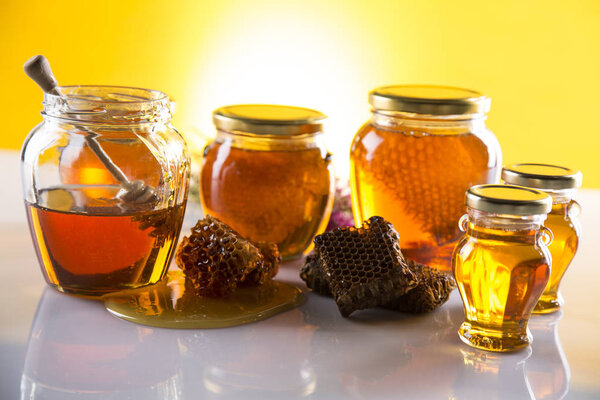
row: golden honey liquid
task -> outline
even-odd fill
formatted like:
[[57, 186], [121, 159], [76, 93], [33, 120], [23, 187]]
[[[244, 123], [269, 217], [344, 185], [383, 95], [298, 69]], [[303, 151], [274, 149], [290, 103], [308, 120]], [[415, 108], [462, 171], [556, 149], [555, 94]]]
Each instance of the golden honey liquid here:
[[[36, 252], [47, 282], [60, 291], [86, 296], [97, 296], [116, 291], [156, 283], [164, 276], [173, 253], [180, 229], [184, 211], [184, 205], [160, 210], [154, 210], [123, 212], [118, 206], [111, 206], [111, 200], [106, 200], [105, 206], [89, 206], [84, 208], [62, 209], [43, 208], [26, 202], [27, 214]], [[60, 198], [62, 205], [86, 195], [78, 191], [67, 191], [58, 189], [48, 194], [49, 204], [57, 203]]]
[[552, 210], [548, 215], [544, 225], [552, 231], [554, 237], [552, 242], [548, 247], [552, 257], [552, 263], [550, 279], [539, 301], [533, 312], [543, 314], [557, 311], [562, 305], [562, 301], [559, 297], [559, 286], [563, 276], [577, 251], [581, 229], [579, 222], [568, 215], [569, 202], [561, 204], [553, 204]]
[[227, 296], [216, 298], [198, 296], [191, 285], [186, 285], [184, 274], [180, 271], [171, 271], [160, 284], [119, 293], [105, 297], [105, 306], [109, 312], [123, 319], [145, 325], [168, 328], [223, 328], [262, 320], [295, 307], [303, 302], [304, 297], [302, 291], [296, 287], [283, 282], [271, 281], [259, 286], [242, 288]]
[[400, 245], [404, 255], [418, 262], [432, 266], [444, 271], [450, 271], [452, 251], [461, 234], [456, 223], [465, 212], [464, 199], [465, 191], [473, 185], [495, 182], [498, 178], [500, 165], [495, 155], [491, 155], [487, 144], [475, 134], [445, 134], [437, 129], [436, 133], [407, 129], [400, 131], [390, 131], [379, 128], [369, 123], [360, 130], [354, 140], [351, 153], [351, 179], [354, 220], [357, 225], [374, 215], [381, 216], [392, 223], [400, 235]]
[[254, 241], [274, 242], [278, 244], [280, 253], [284, 259], [294, 258], [311, 249], [314, 236], [323, 232], [327, 224], [332, 203], [333, 173], [331, 165], [319, 148], [260, 151], [234, 147], [227, 143], [214, 142], [207, 149], [201, 173], [201, 198], [204, 212], [216, 217], [244, 236]]
[[494, 351], [511, 351], [527, 346], [531, 340], [527, 330], [527, 323], [535, 305], [548, 281], [550, 273], [550, 256], [547, 248], [536, 243], [537, 231], [511, 231], [480, 227], [469, 223], [469, 229], [457, 246], [453, 256], [453, 272], [464, 304], [465, 320], [459, 331], [460, 339], [473, 347]]

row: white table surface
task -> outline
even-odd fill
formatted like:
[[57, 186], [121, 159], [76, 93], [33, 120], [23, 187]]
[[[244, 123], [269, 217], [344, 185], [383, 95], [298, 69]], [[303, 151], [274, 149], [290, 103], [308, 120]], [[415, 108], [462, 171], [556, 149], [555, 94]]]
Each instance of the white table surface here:
[[[583, 207], [582, 221], [584, 234], [578, 254], [562, 285], [566, 306], [560, 315], [532, 318], [533, 345], [527, 350], [510, 354], [495, 354], [474, 350], [460, 342], [456, 332], [463, 318], [462, 305], [457, 290], [443, 307], [430, 314], [413, 316], [381, 310], [361, 312], [351, 319], [342, 319], [332, 299], [307, 292], [307, 301], [298, 308], [260, 322], [232, 328], [209, 330], [174, 330], [145, 327], [122, 321], [106, 312], [101, 303], [62, 295], [46, 287], [33, 250], [22, 203], [17, 153], [0, 151], [0, 400], [19, 399], [27, 392], [30, 399], [279, 399], [296, 398], [319, 399], [531, 399], [600, 399], [600, 315], [598, 308], [600, 285], [600, 190], [582, 190], [578, 197]], [[277, 279], [296, 283], [305, 289], [298, 276], [299, 266], [284, 265]]]

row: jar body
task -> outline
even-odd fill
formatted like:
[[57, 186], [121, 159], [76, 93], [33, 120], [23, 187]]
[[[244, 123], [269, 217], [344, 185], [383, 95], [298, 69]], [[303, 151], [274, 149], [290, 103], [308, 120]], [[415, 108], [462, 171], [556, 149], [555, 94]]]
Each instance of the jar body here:
[[581, 226], [577, 217], [579, 210], [579, 205], [572, 198], [574, 190], [564, 190], [555, 192], [547, 191], [547, 193], [552, 195], [553, 201], [552, 210], [548, 215], [545, 225], [554, 233], [554, 239], [548, 247], [552, 256], [552, 267], [549, 281], [541, 297], [534, 310], [534, 313], [545, 314], [557, 311], [564, 304], [559, 292], [559, 285], [577, 250], [581, 233]]
[[200, 176], [201, 200], [204, 212], [218, 218], [229, 225], [243, 236], [255, 241], [276, 242], [284, 259], [296, 258], [311, 250], [314, 236], [323, 232], [328, 222], [333, 200], [334, 178], [330, 157], [325, 149], [321, 133], [286, 137], [280, 137], [235, 133], [219, 130], [216, 140], [207, 146]]
[[458, 332], [462, 341], [474, 347], [486, 350], [503, 352], [519, 349], [528, 345], [532, 341], [527, 326], [528, 320], [549, 279], [551, 262], [551, 256], [543, 237], [545, 228], [541, 225], [545, 216], [517, 217], [502, 216], [469, 209], [467, 231], [455, 248], [452, 261], [454, 276], [464, 305], [465, 321]]
[[354, 139], [351, 151], [351, 182], [354, 219], [357, 224], [374, 215], [382, 216], [393, 224], [400, 235], [400, 245], [404, 255], [419, 262], [449, 272], [452, 252], [461, 234], [455, 222], [464, 214], [464, 193], [470, 187], [477, 184], [498, 182], [501, 165], [501, 152], [497, 139], [485, 126], [483, 117], [476, 119], [433, 118], [428, 120], [401, 114], [385, 115], [374, 112], [373, 119], [359, 130]]
[[[21, 160], [25, 205], [35, 249], [47, 283], [62, 292], [86, 296], [98, 296], [117, 291], [156, 283], [165, 275], [176, 245], [184, 213], [189, 181], [189, 159], [184, 140], [170, 124], [170, 119], [158, 118], [150, 121], [144, 116], [136, 121], [135, 115], [141, 115], [140, 104], [109, 103], [101, 114], [107, 119], [90, 116], [90, 104], [79, 110], [80, 97], [95, 96], [94, 107], [102, 107], [106, 87], [80, 87], [67, 89], [70, 106], [60, 105], [61, 99], [45, 99], [44, 121], [31, 132], [22, 149]], [[106, 167], [93, 149], [97, 145], [130, 181], [139, 181], [154, 192], [152, 202], [136, 202], [124, 201], [118, 197], [124, 186]], [[130, 88], [117, 88], [120, 93], [129, 93]], [[134, 90], [131, 96], [140, 95]], [[67, 113], [64, 107], [70, 107]]]

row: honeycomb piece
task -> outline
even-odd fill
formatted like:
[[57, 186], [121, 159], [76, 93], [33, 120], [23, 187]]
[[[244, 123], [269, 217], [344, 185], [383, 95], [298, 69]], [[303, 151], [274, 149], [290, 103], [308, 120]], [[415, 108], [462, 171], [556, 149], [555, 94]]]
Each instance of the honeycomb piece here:
[[[416, 262], [411, 260], [407, 260], [409, 269], [414, 272], [417, 278], [417, 286], [403, 295], [393, 299], [382, 307], [392, 310], [411, 313], [423, 313], [432, 311], [447, 301], [452, 291], [455, 287], [455, 283], [451, 276], [440, 272], [438, 270]], [[318, 257], [312, 255], [308, 255], [305, 264], [300, 273], [300, 275], [310, 289], [322, 295], [331, 295], [331, 291], [326, 276], [321, 267]]]
[[241, 237], [227, 225], [208, 214], [203, 220], [199, 220], [197, 224], [192, 228], [190, 237], [184, 237], [176, 252], [176, 262], [178, 266], [182, 270], [197, 292], [201, 295], [217, 297], [226, 295], [236, 289], [239, 282], [244, 280], [250, 273], [262, 264], [263, 258], [256, 246]]
[[328, 279], [335, 300], [342, 315], [346, 317], [357, 310], [382, 306], [388, 303], [393, 299], [404, 294], [417, 285], [415, 274], [409, 270], [401, 254], [398, 242], [399, 238], [397, 233], [391, 224], [380, 217], [375, 216], [364, 222], [362, 228], [348, 227], [338, 228], [326, 233], [316, 236], [314, 240], [322, 267]]
[[281, 258], [277, 244], [270, 242], [263, 242], [259, 241], [257, 242], [251, 242], [259, 251], [263, 257], [263, 262], [255, 269], [251, 271], [241, 283], [244, 286], [250, 286], [261, 285], [272, 279], [277, 274]]
[[423, 313], [432, 311], [447, 301], [452, 291], [455, 287], [455, 283], [452, 277], [435, 269], [408, 259], [408, 266], [415, 274], [417, 278], [417, 286], [405, 294], [394, 299], [383, 307], [402, 312], [415, 313]]
[[300, 272], [300, 277], [312, 291], [324, 295], [332, 296], [327, 277], [323, 271], [320, 264], [319, 255], [315, 253], [313, 254], [309, 254], [306, 258], [305, 263]]

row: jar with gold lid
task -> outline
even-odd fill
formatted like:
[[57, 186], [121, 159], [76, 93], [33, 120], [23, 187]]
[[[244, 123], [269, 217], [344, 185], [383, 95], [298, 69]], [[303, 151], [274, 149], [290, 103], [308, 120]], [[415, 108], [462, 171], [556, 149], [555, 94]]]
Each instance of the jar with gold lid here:
[[565, 167], [555, 165], [531, 163], [522, 163], [505, 166], [502, 172], [502, 178], [506, 183], [534, 188], [550, 195], [553, 202], [552, 209], [547, 218], [545, 225], [553, 231], [554, 239], [549, 248], [552, 258], [552, 269], [548, 284], [535, 308], [534, 313], [546, 314], [557, 311], [564, 303], [559, 291], [559, 285], [577, 250], [581, 233], [581, 226], [577, 217], [581, 210], [580, 206], [573, 198], [577, 188], [581, 186], [582, 180], [582, 172]]
[[44, 93], [43, 122], [34, 128], [24, 143], [21, 154], [21, 166], [25, 204], [35, 249], [47, 283], [62, 292], [86, 296], [96, 296], [157, 283], [166, 273], [177, 242], [187, 200], [189, 176], [189, 158], [184, 140], [171, 123], [170, 100], [166, 94], [158, 91], [138, 88], [107, 86], [65, 86], [57, 88], [58, 94]]
[[213, 112], [213, 121], [217, 129], [216, 139], [205, 148], [200, 177], [201, 200], [204, 212], [218, 218], [246, 237], [256, 241], [276, 242], [284, 259], [297, 258], [311, 249], [314, 236], [324, 231], [330, 215], [333, 200], [334, 178], [331, 156], [325, 148], [323, 137], [323, 123], [326, 116], [315, 110], [289, 106], [251, 104], [227, 106]]
[[473, 185], [498, 182], [501, 168], [501, 151], [498, 141], [485, 124], [486, 114], [490, 107], [490, 99], [475, 91], [452, 87], [420, 85], [382, 86], [372, 91], [369, 98], [372, 109], [372, 118], [356, 133], [351, 150], [351, 182], [354, 218], [357, 224], [376, 214], [393, 223], [400, 236], [400, 246], [407, 257], [445, 271], [450, 271], [452, 251], [461, 234], [455, 223], [464, 212], [463, 196], [466, 190]]
[[551, 264], [551, 256], [547, 246], [552, 240], [552, 232], [542, 224], [552, 206], [551, 198], [543, 192], [524, 187], [508, 185], [477, 185], [466, 191], [465, 201], [468, 213], [461, 218], [459, 225], [465, 233], [454, 250], [452, 262], [454, 276], [464, 305], [465, 319], [459, 330], [460, 339], [471, 346], [486, 350], [504, 352], [523, 348], [531, 342], [531, 335], [527, 327], [528, 320], [549, 279]]

